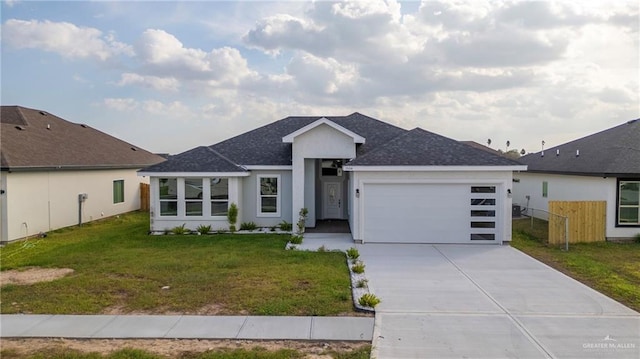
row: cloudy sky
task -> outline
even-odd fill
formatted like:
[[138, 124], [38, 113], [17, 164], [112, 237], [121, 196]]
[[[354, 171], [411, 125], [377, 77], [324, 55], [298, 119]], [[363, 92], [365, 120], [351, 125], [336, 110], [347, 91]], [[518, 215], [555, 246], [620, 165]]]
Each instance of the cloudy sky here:
[[45, 110], [71, 121], [85, 123], [154, 152], [178, 153], [199, 145], [208, 145], [290, 115], [346, 115], [356, 111], [408, 129], [419, 127], [456, 139], [484, 143], [491, 137], [492, 147], [504, 149], [508, 139], [512, 148], [539, 151], [543, 139], [548, 147], [640, 117], [639, 7], [638, 0], [553, 1], [403, 1], [313, 2], [285, 1], [216, 2], [12, 1], [1, 3], [1, 35], [2, 105], [18, 105]]

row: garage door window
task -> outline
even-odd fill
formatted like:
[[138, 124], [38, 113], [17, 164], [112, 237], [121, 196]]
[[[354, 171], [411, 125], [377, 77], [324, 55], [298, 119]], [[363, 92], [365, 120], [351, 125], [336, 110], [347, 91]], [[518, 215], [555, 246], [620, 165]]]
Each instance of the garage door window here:
[[470, 189], [471, 196], [470, 205], [470, 213], [471, 217], [470, 226], [471, 231], [470, 236], [470, 240], [480, 240], [484, 241], [491, 240], [495, 240], [495, 233], [496, 223], [495, 219], [496, 215], [496, 186], [471, 186]]

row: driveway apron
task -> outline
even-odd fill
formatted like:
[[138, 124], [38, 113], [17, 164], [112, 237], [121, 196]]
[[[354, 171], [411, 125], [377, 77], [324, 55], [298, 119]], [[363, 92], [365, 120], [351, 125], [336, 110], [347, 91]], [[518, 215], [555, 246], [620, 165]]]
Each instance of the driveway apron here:
[[377, 308], [372, 357], [385, 358], [640, 358], [640, 314], [601, 294], [509, 246], [479, 245], [430, 245], [366, 244], [358, 247], [365, 264], [370, 290], [383, 300]]

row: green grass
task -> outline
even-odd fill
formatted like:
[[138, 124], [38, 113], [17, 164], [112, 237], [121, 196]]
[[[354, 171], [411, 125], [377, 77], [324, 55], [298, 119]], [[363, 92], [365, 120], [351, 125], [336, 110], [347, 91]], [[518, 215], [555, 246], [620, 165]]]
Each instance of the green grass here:
[[[564, 251], [563, 247], [549, 246], [539, 239], [538, 234], [529, 230], [530, 226], [523, 226], [515, 220], [513, 226], [513, 238], [511, 245], [535, 258], [618, 301], [635, 310], [640, 312], [640, 243], [626, 243], [606, 242], [571, 244], [568, 251]], [[535, 228], [541, 226], [534, 225]]]
[[111, 308], [117, 308], [126, 313], [136, 312], [151, 313], [200, 313], [200, 309], [214, 306], [221, 309], [218, 314], [286, 315], [332, 315], [352, 311], [349, 274], [343, 253], [319, 253], [283, 250], [289, 237], [285, 235], [262, 234], [240, 235], [179, 235], [147, 236], [149, 216], [145, 213], [132, 213], [125, 216], [52, 232], [47, 238], [9, 244], [0, 250], [1, 270], [26, 268], [31, 266], [75, 269], [75, 274], [50, 282], [43, 282], [27, 286], [7, 285], [2, 287], [2, 313], [90, 314], [103, 313]]
[[[96, 353], [85, 353], [76, 350], [55, 348], [40, 351], [28, 355], [18, 353], [12, 350], [4, 350], [0, 351], [0, 357], [7, 359], [120, 359], [167, 359], [168, 357], [151, 353], [147, 351], [135, 349], [121, 349], [107, 355], [103, 355]], [[177, 358], [188, 359], [289, 359], [304, 358], [305, 354], [299, 351], [290, 349], [283, 349], [271, 351], [260, 347], [256, 347], [252, 349], [227, 349], [213, 350], [201, 353], [183, 353]], [[371, 347], [367, 345], [352, 351], [327, 351], [324, 354], [336, 359], [369, 359]]]

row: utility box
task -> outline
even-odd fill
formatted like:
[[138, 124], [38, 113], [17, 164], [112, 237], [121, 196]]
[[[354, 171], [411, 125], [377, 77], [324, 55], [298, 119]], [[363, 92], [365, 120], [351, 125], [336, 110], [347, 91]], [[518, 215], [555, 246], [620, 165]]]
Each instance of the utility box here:
[[88, 194], [86, 193], [82, 193], [78, 195], [78, 197], [79, 201], [84, 202], [87, 198], [88, 200]]

